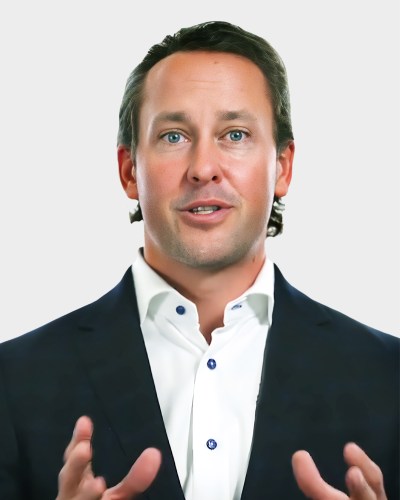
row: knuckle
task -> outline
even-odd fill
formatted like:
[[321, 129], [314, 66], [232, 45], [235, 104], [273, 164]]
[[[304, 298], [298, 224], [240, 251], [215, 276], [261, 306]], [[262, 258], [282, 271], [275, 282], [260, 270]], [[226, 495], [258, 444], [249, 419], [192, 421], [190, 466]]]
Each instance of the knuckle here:
[[73, 440], [72, 439], [66, 448], [63, 455], [64, 461], [67, 461], [75, 446], [75, 444]]
[[374, 462], [371, 466], [370, 483], [371, 487], [376, 491], [378, 491], [382, 490], [383, 486], [383, 475], [381, 469]]

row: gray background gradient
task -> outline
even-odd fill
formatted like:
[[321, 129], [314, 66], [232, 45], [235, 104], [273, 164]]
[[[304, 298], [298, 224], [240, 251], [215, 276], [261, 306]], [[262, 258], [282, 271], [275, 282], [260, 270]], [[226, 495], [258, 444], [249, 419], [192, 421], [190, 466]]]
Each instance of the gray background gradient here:
[[142, 224], [129, 225], [128, 212], [132, 207], [119, 184], [116, 156], [116, 139], [118, 110], [127, 76], [151, 45], [179, 28], [208, 20], [227, 20], [265, 37], [279, 51], [287, 67], [292, 100], [294, 132], [297, 146], [292, 185], [286, 200], [285, 234], [269, 242], [269, 254], [290, 282], [312, 297], [374, 327], [400, 336], [399, 111], [399, 9], [397, 1], [343, 0], [321, 2], [317, 0], [244, 1], [230, 0], [157, 2], [78, 0], [61, 1], [3, 2], [0, 8], [1, 86], [0, 99], [0, 215], [1, 219], [0, 340], [12, 338], [92, 301], [116, 284], [142, 244]]

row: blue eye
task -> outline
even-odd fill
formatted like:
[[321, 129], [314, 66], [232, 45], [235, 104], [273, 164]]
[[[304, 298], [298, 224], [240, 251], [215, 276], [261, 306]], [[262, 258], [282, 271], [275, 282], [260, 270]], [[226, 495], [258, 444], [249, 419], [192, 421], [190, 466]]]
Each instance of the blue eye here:
[[168, 143], [175, 144], [180, 142], [182, 138], [182, 136], [180, 133], [176, 132], [169, 132], [163, 136], [163, 140], [164, 138]]
[[228, 133], [231, 140], [236, 142], [241, 141], [244, 137], [244, 132], [240, 130], [234, 130]]

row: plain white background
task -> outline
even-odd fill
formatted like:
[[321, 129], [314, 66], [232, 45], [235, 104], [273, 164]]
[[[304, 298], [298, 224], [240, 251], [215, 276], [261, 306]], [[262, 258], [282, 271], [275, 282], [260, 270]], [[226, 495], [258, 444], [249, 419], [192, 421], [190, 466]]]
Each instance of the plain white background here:
[[399, 172], [399, 9], [396, 1], [342, 0], [331, 1], [307, 0], [243, 1], [157, 2], [81, 0], [58, 1], [3, 1], [0, 11], [1, 82], [0, 103], [0, 190], [1, 216], [0, 340], [12, 338], [96, 299], [119, 281], [124, 271], [131, 264], [142, 241], [142, 224], [130, 225], [127, 213], [132, 206], [119, 185], [116, 157], [117, 112], [128, 75], [150, 46], [181, 27], [209, 20], [227, 20], [265, 37], [281, 54], [288, 70], [297, 150], [291, 189], [286, 199], [285, 234], [269, 242], [269, 254], [292, 283], [310, 296], [374, 327], [400, 336], [399, 322], [400, 287]]

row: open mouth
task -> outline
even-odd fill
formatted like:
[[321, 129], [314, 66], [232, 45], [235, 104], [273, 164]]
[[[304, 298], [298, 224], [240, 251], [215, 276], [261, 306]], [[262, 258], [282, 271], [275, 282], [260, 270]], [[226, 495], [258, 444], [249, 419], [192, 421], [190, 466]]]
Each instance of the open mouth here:
[[203, 215], [207, 215], [212, 213], [221, 209], [221, 207], [220, 206], [212, 205], [210, 206], [203, 206], [195, 207], [189, 210], [189, 212], [196, 214]]

